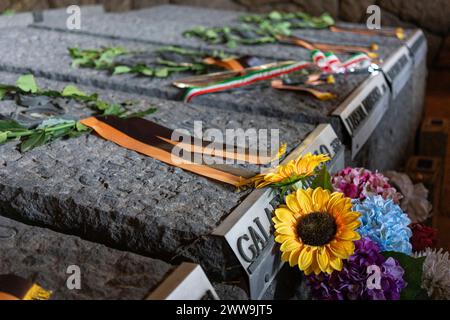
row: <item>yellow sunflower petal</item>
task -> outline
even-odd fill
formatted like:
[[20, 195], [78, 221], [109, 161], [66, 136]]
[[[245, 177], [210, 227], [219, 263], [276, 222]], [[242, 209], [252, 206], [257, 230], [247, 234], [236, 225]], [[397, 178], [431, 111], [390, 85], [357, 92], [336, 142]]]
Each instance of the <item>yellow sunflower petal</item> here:
[[361, 223], [361, 222], [357, 220], [358, 221], [354, 221], [350, 223], [345, 224], [345, 228], [350, 230], [354, 230], [360, 227]]
[[313, 271], [313, 269], [314, 268], [310, 267], [305, 270], [301, 270], [303, 271], [304, 271], [304, 272], [306, 276], [310, 275]]
[[288, 235], [295, 236], [296, 234], [293, 228], [292, 227], [282, 226], [276, 229], [276, 230], [278, 234]]
[[331, 211], [335, 204], [341, 199], [342, 199], [343, 195], [344, 194], [337, 192], [335, 192], [330, 195], [329, 201], [328, 201], [326, 210], [331, 213]]
[[313, 191], [312, 195], [312, 199], [314, 210], [315, 211], [321, 211], [325, 208], [330, 196], [330, 192], [328, 190], [324, 190], [321, 188], [317, 188]]
[[261, 189], [271, 184], [273, 182], [269, 181], [263, 181], [259, 182], [255, 184], [257, 189]]
[[314, 211], [314, 209], [311, 197], [305, 190], [302, 189], [298, 189], [296, 195], [297, 202], [298, 202], [301, 209], [300, 211], [304, 214], [306, 214], [310, 213]]
[[294, 223], [296, 222], [296, 219], [294, 218], [294, 214], [290, 209], [286, 208], [279, 208], [275, 210], [275, 214], [276, 216], [281, 222]]
[[283, 252], [281, 256], [282, 261], [287, 262], [289, 261], [290, 253], [292, 252], [289, 252], [285, 251], [287, 252]]
[[292, 251], [296, 249], [300, 248], [300, 243], [297, 241], [293, 239], [290, 239], [286, 241], [280, 246], [280, 250], [284, 252], [285, 251]]
[[318, 265], [320, 269], [322, 272], [326, 272], [329, 266], [329, 257], [327, 251], [325, 247], [322, 247], [317, 250], [317, 259]]
[[278, 243], [284, 243], [284, 242], [289, 240], [291, 239], [295, 239], [295, 236], [289, 235], [283, 235], [277, 234], [275, 238], [275, 241]]
[[285, 199], [286, 203], [288, 207], [292, 212], [297, 213], [301, 212], [301, 208], [299, 203], [297, 200], [297, 199], [294, 194], [289, 194]]
[[334, 272], [334, 270], [330, 265], [325, 272], [330, 275]]
[[343, 231], [338, 233], [337, 236], [340, 239], [350, 241], [355, 241], [360, 239], [360, 234], [352, 230], [346, 230], [344, 229]]
[[301, 250], [298, 261], [299, 267], [301, 270], [305, 270], [310, 267], [313, 261], [312, 256], [312, 251], [310, 247], [306, 247], [302, 250]]
[[339, 258], [335, 256], [331, 256], [330, 259], [330, 265], [334, 270], [341, 271], [343, 267], [343, 264], [342, 259]]
[[274, 224], [281, 224], [284, 223], [277, 218], [277, 217], [273, 217], [272, 220]]
[[353, 241], [341, 241], [342, 244], [347, 254], [347, 258], [353, 254], [355, 249], [355, 246]]
[[314, 273], [317, 275], [321, 273], [321, 270], [319, 266], [318, 259], [318, 250], [313, 250], [312, 255], [312, 261], [311, 268], [312, 268]]
[[312, 195], [314, 191], [315, 190], [311, 188], [307, 188], [309, 189], [305, 190], [306, 194], [310, 197], [312, 197]]
[[347, 212], [341, 216], [341, 219], [344, 224], [349, 224], [356, 220], [361, 216], [359, 212], [352, 211], [348, 211], [350, 212]]
[[294, 250], [290, 253], [289, 259], [289, 263], [290, 267], [293, 267], [298, 264], [299, 258], [300, 253], [302, 248], [300, 246], [298, 249]]
[[347, 249], [348, 249], [346, 246], [344, 241], [335, 241], [337, 240], [330, 242], [329, 247], [330, 251], [336, 256], [342, 259], [347, 259], [349, 255], [348, 256]]
[[334, 205], [327, 211], [335, 217], [337, 217], [341, 216], [344, 211], [344, 208], [346, 204], [346, 202], [345, 198], [342, 198], [338, 200], [334, 203]]

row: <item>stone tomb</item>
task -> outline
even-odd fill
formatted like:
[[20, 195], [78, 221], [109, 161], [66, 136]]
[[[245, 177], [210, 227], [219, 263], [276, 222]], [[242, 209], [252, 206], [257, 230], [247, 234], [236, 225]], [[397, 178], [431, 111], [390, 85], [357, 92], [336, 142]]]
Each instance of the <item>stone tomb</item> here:
[[31, 226], [0, 216], [0, 254], [1, 258], [0, 271], [1, 275], [12, 274], [33, 281], [45, 289], [52, 292], [51, 300], [115, 300], [120, 299], [135, 300], [150, 299], [156, 296], [160, 299], [188, 298], [180, 295], [180, 291], [195, 280], [195, 287], [190, 292], [190, 299], [201, 298], [209, 293], [212, 298], [217, 298], [215, 291], [199, 266], [188, 264], [184, 264], [177, 268], [165, 262], [109, 248], [103, 245], [83, 240], [78, 237], [58, 233], [45, 228]]
[[[240, 25], [239, 17], [247, 13], [241, 12], [174, 5], [162, 5], [150, 8], [121, 13], [105, 13], [88, 15], [84, 18], [80, 30], [67, 30], [66, 25], [67, 15], [53, 15], [40, 23], [36, 23], [31, 26], [38, 28], [93, 35], [116, 39], [132, 40], [154, 44], [178, 45], [188, 47], [222, 49], [226, 48], [222, 44], [214, 45], [208, 44], [202, 40], [195, 38], [187, 38], [183, 36], [183, 32], [198, 26], [210, 27]], [[327, 30], [306, 30], [302, 29], [294, 33], [310, 40], [325, 41], [338, 37], [352, 45], [369, 45], [374, 42], [381, 44], [380, 49], [381, 56], [389, 56], [399, 45], [398, 41], [392, 41], [383, 37], [374, 37], [369, 40], [365, 37], [350, 34], [338, 34], [332, 33]], [[281, 51], [278, 43], [251, 46], [240, 45], [236, 48], [227, 48], [228, 51], [233, 52], [283, 60], [296, 59], [309, 59], [309, 51], [300, 47], [284, 45]], [[361, 27], [361, 25], [352, 24], [353, 26]]]
[[[274, 247], [269, 216], [276, 203], [271, 192], [263, 190], [238, 192], [234, 188], [164, 164], [153, 159], [119, 147], [94, 135], [89, 135], [67, 140], [59, 140], [22, 154], [17, 149], [14, 142], [0, 146], [0, 211], [12, 218], [21, 219], [30, 223], [49, 227], [60, 232], [78, 235], [85, 239], [153, 257], [175, 264], [186, 260], [200, 263], [213, 281], [241, 280], [248, 285], [251, 298], [260, 298], [267, 289], [281, 266], [277, 250], [269, 250]], [[213, 113], [208, 107], [160, 100], [118, 92], [97, 90], [80, 86], [86, 92], [99, 92], [102, 98], [115, 101], [138, 101], [137, 108], [142, 109], [151, 104], [159, 110], [148, 118], [172, 129], [182, 128], [192, 132], [195, 121], [203, 121], [204, 130], [211, 128], [222, 130], [229, 129], [280, 129], [280, 141], [288, 143], [289, 160], [307, 152], [329, 152], [335, 159], [333, 163], [335, 170], [344, 167], [343, 150], [337, 137], [329, 125], [318, 126], [264, 116], [247, 114], [215, 109]], [[39, 87], [60, 89], [67, 84], [39, 78]], [[70, 110], [77, 117], [87, 116], [89, 111], [72, 104]], [[17, 74], [0, 73], [1, 83], [14, 83]], [[10, 114], [11, 102], [6, 100], [0, 103], [6, 115]], [[257, 170], [252, 166], [239, 166], [245, 170]]]
[[[171, 99], [179, 99], [182, 92], [171, 84], [174, 78], [187, 75], [175, 75], [168, 79], [146, 78], [129, 75], [112, 76], [105, 71], [86, 69], [76, 69], [70, 68], [71, 60], [67, 52], [68, 47], [76, 47], [87, 48], [117, 45], [127, 46], [131, 49], [139, 49], [154, 50], [160, 46], [124, 41], [119, 41], [91, 36], [28, 28], [9, 28], [0, 39], [1, 48], [10, 47], [0, 52], [4, 58], [0, 63], [0, 69], [21, 73], [32, 71], [35, 75], [47, 77], [53, 79], [69, 81], [135, 93], [143, 93], [147, 95]], [[309, 96], [292, 92], [281, 91], [270, 88], [268, 83], [261, 83], [241, 89], [198, 97], [194, 99], [194, 103], [209, 107], [263, 115], [317, 125], [321, 123], [331, 123], [335, 131], [342, 140], [345, 136], [345, 131], [340, 119], [332, 114], [359, 85], [365, 81], [368, 75], [360, 74], [348, 77], [338, 77], [336, 86], [327, 85], [323, 88], [336, 94], [337, 99], [326, 101], [319, 101]], [[367, 92], [364, 96], [357, 97], [362, 101], [371, 92]], [[375, 101], [378, 111], [382, 102]], [[38, 56], [29, 54], [29, 52], [41, 52]], [[376, 76], [382, 82], [382, 74]], [[9, 54], [12, 49], [16, 54]], [[365, 137], [369, 136], [371, 132], [368, 132]]]
[[[294, 35], [302, 37], [309, 41], [321, 41], [331, 43], [364, 46], [369, 47], [373, 42], [379, 45], [380, 62], [392, 95], [387, 97], [388, 105], [384, 105], [386, 101], [380, 101], [377, 108], [362, 105], [362, 101], [372, 100], [385, 91], [375, 87], [384, 88], [383, 79], [358, 77], [353, 77], [351, 98], [342, 103], [342, 99], [334, 102], [340, 106], [338, 112], [328, 112], [342, 119], [343, 125], [334, 127], [338, 133], [345, 129], [350, 152], [347, 160], [357, 165], [363, 165], [369, 168], [384, 170], [399, 166], [413, 152], [413, 139], [422, 115], [426, 68], [424, 61], [426, 54], [426, 43], [420, 31], [406, 30], [408, 39], [405, 46], [403, 42], [395, 38], [375, 36], [365, 36], [346, 33], [333, 33], [326, 30], [294, 30]], [[194, 8], [181, 6], [165, 5], [157, 7], [120, 14], [104, 14], [94, 15], [85, 19], [81, 30], [77, 32], [105, 37], [136, 40], [142, 42], [172, 44], [195, 47], [205, 47], [217, 49], [225, 49], [242, 54], [248, 54], [281, 59], [309, 59], [308, 50], [287, 45], [269, 44], [254, 46], [240, 46], [235, 49], [226, 48], [222, 45], [209, 45], [196, 38], [184, 38], [182, 32], [196, 26], [208, 26], [235, 25], [239, 23], [238, 17], [244, 13], [239, 12]], [[250, 110], [256, 99], [243, 98], [236, 92], [232, 100], [226, 95], [222, 98], [215, 96], [213, 105], [218, 105], [223, 99], [228, 106], [236, 101], [240, 109]], [[64, 16], [53, 17], [33, 26], [40, 28], [68, 31], [63, 27]], [[258, 111], [267, 112], [279, 112], [277, 108], [260, 106], [264, 104], [271, 104], [271, 99], [279, 101], [280, 97], [271, 90], [264, 90], [270, 96], [255, 102], [259, 105]], [[338, 83], [339, 94], [347, 96], [346, 84]], [[196, 98], [196, 103], [209, 104], [211, 97]], [[364, 28], [363, 25], [340, 23], [343, 27]], [[348, 120], [354, 122], [355, 118], [359, 119], [352, 129], [348, 126]], [[258, 89], [254, 89], [248, 96], [254, 95], [261, 96]], [[286, 105], [286, 100], [292, 100], [283, 93], [282, 105]], [[318, 116], [311, 111], [307, 118], [311, 120]], [[364, 91], [368, 94], [372, 93], [372, 97], [362, 96], [358, 91]], [[403, 119], [401, 125], [395, 121], [401, 114]], [[283, 110], [282, 114], [292, 116], [292, 107], [290, 112]], [[375, 91], [363, 90], [367, 86], [372, 87]], [[395, 148], [384, 148], [385, 144]], [[354, 119], [345, 119], [350, 115]]]
[[[388, 169], [399, 166], [408, 155], [412, 153], [414, 147], [412, 141], [419, 124], [423, 108], [423, 96], [425, 85], [426, 65], [422, 62], [426, 54], [426, 43], [420, 31], [406, 30], [407, 40], [406, 44], [396, 38], [376, 36], [370, 37], [348, 33], [333, 33], [326, 30], [311, 30], [303, 29], [294, 31], [294, 35], [299, 36], [309, 41], [320, 41], [336, 44], [343, 44], [369, 47], [373, 42], [379, 45], [379, 60], [392, 93], [388, 98], [389, 106], [381, 106], [384, 102], [379, 102], [380, 108], [363, 107], [361, 103], [367, 96], [359, 97], [360, 93], [355, 93], [341, 105], [338, 112], [333, 112], [334, 115], [342, 118], [350, 151], [348, 159], [357, 165], [362, 165], [374, 169]], [[239, 12], [196, 8], [181, 6], [165, 5], [157, 7], [120, 14], [101, 14], [85, 18], [83, 27], [78, 32], [106, 37], [137, 40], [143, 42], [171, 44], [219, 49], [224, 49], [224, 45], [209, 45], [196, 38], [184, 38], [182, 32], [196, 26], [208, 26], [235, 25], [239, 23], [238, 17], [245, 13]], [[247, 54], [284, 59], [309, 59], [309, 53], [304, 49], [287, 45], [268, 44], [256, 46], [243, 46], [230, 50], [242, 54]], [[62, 17], [55, 17], [34, 25], [35, 27], [65, 31]], [[353, 77], [359, 87], [376, 87], [382, 80], [378, 79], [362, 82], [361, 78]], [[354, 128], [349, 128], [344, 117], [351, 115], [364, 121]], [[393, 151], [383, 152], [383, 158], [379, 158], [380, 153], [386, 144], [394, 146]], [[363, 25], [344, 23], [338, 23], [344, 27], [365, 28]], [[404, 118], [403, 123], [395, 128], [395, 120], [399, 114]], [[239, 99], [239, 104], [246, 107], [253, 102]], [[378, 96], [381, 92], [373, 92], [372, 98]], [[363, 148], [364, 144], [369, 138], [368, 147]], [[345, 85], [340, 83], [338, 88], [342, 89]], [[340, 132], [341, 127], [335, 127], [336, 131]], [[344, 89], [343, 94], [347, 96], [348, 92]], [[416, 63], [413, 69], [413, 58]], [[361, 97], [361, 101], [353, 102]], [[362, 113], [363, 118], [357, 116]], [[377, 132], [372, 134], [376, 127]], [[275, 96], [271, 91], [270, 96]], [[201, 99], [198, 103], [204, 103]]]

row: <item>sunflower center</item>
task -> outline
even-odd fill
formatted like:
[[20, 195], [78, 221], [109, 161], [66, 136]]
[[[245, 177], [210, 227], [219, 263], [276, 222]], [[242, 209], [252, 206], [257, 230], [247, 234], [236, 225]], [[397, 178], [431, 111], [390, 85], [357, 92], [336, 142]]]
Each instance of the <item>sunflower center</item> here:
[[335, 236], [337, 227], [335, 222], [331, 215], [325, 212], [313, 212], [301, 218], [298, 223], [297, 228], [298, 235], [301, 239], [303, 243], [308, 245], [315, 246], [321, 246], [326, 244], [330, 242]]

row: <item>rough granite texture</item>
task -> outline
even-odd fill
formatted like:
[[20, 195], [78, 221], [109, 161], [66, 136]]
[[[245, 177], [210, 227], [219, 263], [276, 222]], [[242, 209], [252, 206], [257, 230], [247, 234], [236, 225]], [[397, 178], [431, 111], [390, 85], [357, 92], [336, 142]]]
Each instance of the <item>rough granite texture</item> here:
[[[241, 45], [234, 49], [227, 48], [222, 45], [210, 45], [197, 38], [187, 38], [183, 36], [183, 32], [197, 26], [211, 27], [215, 26], [240, 25], [239, 17], [246, 13], [224, 10], [219, 10], [172, 5], [163, 5], [152, 8], [122, 13], [104, 13], [87, 16], [83, 21], [81, 29], [70, 31], [65, 27], [65, 15], [48, 17], [41, 23], [37, 23], [32, 26], [39, 28], [58, 30], [68, 32], [81, 33], [106, 37], [140, 41], [144, 42], [186, 46], [188, 47], [222, 49], [232, 52], [255, 55], [268, 58], [306, 60], [310, 57], [309, 51], [300, 47], [285, 45], [281, 51], [278, 44], [268, 44], [253, 46]], [[308, 30], [295, 30], [294, 35], [304, 37], [308, 40], [368, 46], [374, 43], [380, 44], [380, 57], [387, 57], [400, 42], [396, 39], [385, 37], [371, 37], [348, 34], [332, 33], [327, 30]], [[359, 24], [342, 23], [343, 26], [351, 26], [357, 28], [362, 28]]]
[[347, 165], [365, 167], [372, 170], [385, 171], [395, 168], [400, 168], [405, 164], [407, 160], [414, 152], [414, 144], [417, 127], [422, 115], [422, 107], [412, 105], [412, 79], [410, 79], [405, 86], [396, 99], [391, 101], [390, 106], [375, 130], [354, 160], [347, 158]]
[[[53, 79], [85, 84], [105, 88], [177, 100], [183, 92], [172, 86], [171, 81], [176, 78], [185, 76], [178, 74], [166, 79], [148, 78], [130, 75], [111, 76], [108, 72], [89, 69], [75, 69], [70, 67], [71, 59], [67, 52], [67, 47], [76, 47], [87, 48], [117, 45], [125, 45], [131, 49], [148, 50], [155, 50], [156, 46], [132, 42], [117, 41], [84, 35], [26, 28], [11, 28], [0, 37], [0, 70], [24, 73], [32, 71], [35, 75]], [[338, 95], [336, 99], [324, 102], [319, 101], [307, 95], [293, 92], [284, 92], [269, 88], [267, 83], [247, 87], [240, 89], [203, 96], [195, 98], [192, 102], [215, 108], [248, 112], [315, 124], [326, 122], [332, 122], [338, 134], [342, 137], [342, 129], [338, 120], [328, 116], [347, 96], [355, 88], [365, 79], [365, 75], [338, 77], [336, 86], [327, 86], [323, 87]], [[29, 52], [40, 52], [39, 56], [30, 55]], [[15, 54], [11, 55], [12, 50]]]
[[0, 29], [8, 27], [25, 26], [29, 25], [33, 23], [33, 15], [30, 13], [20, 13], [12, 16], [5, 15], [3, 16], [0, 15]]
[[[195, 38], [188, 39], [182, 36], [182, 32], [197, 25], [213, 26], [235, 24], [242, 13], [238, 12], [165, 5], [153, 8], [120, 14], [101, 14], [86, 20], [81, 32], [110, 38], [133, 39], [144, 42], [182, 45], [186, 46], [228, 49], [223, 46], [209, 45]], [[330, 121], [341, 139], [345, 137], [344, 130], [339, 120], [328, 116], [367, 76], [362, 75], [338, 78], [337, 85], [325, 88], [338, 95], [337, 99], [326, 102], [319, 102], [310, 96], [293, 92], [282, 92], [269, 88], [268, 84], [255, 85], [247, 88], [197, 97], [192, 100], [198, 104], [281, 117], [314, 123]], [[363, 152], [359, 154], [355, 162], [358, 165], [365, 165], [372, 169], [391, 169], [400, 165], [413, 149], [412, 143], [423, 109], [423, 89], [424, 70], [418, 70], [413, 77], [418, 85], [404, 89], [401, 96], [391, 103], [396, 106], [386, 115]], [[322, 41], [331, 43], [368, 46], [376, 42], [379, 46], [380, 64], [402, 44], [394, 37], [365, 36], [346, 33], [332, 33], [327, 30], [295, 30], [294, 34], [310, 40]], [[280, 51], [280, 45], [269, 44], [257, 46], [241, 46], [231, 51], [281, 59], [309, 59], [309, 53], [305, 49], [284, 45]], [[57, 18], [44, 21], [40, 26], [46, 28], [63, 30]], [[409, 120], [400, 125], [396, 125], [395, 116], [406, 113]], [[342, 26], [361, 28], [361, 25], [341, 22]], [[380, 153], [385, 144], [397, 146]], [[341, 60], [349, 55], [340, 55]], [[409, 35], [412, 30], [406, 30]]]
[[217, 294], [221, 299], [226, 300], [249, 300], [249, 296], [248, 295], [244, 290], [239, 287], [235, 285], [231, 285], [223, 283], [213, 283], [214, 288]]
[[[164, 262], [130, 253], [112, 249], [102, 245], [83, 240], [77, 237], [62, 234], [43, 228], [31, 226], [0, 216], [0, 274], [14, 274], [33, 281], [48, 290], [54, 291], [51, 300], [114, 300], [118, 299], [135, 300], [142, 300], [170, 273], [173, 267]], [[68, 276], [67, 270], [70, 265], [76, 265], [80, 267], [81, 277], [81, 290], [68, 290], [67, 285]]]
[[[249, 192], [236, 192], [235, 188], [195, 175], [119, 147], [94, 135], [88, 135], [77, 138], [57, 141], [22, 154], [18, 151], [14, 142], [0, 146], [0, 210], [10, 217], [49, 227], [62, 232], [78, 235], [89, 240], [128, 250], [173, 262], [177, 262], [187, 259], [198, 262], [210, 273], [220, 279], [224, 277], [225, 269], [233, 271], [230, 265], [238, 266], [235, 261], [222, 261], [231, 258], [221, 241], [210, 239], [209, 234], [245, 197]], [[184, 128], [193, 131], [193, 121], [202, 120], [204, 129], [261, 128], [280, 129], [280, 140], [288, 143], [290, 150], [304, 139], [314, 126], [274, 118], [215, 110], [211, 112], [205, 107], [177, 103], [108, 91], [96, 90], [103, 98], [118, 101], [136, 100], [140, 109], [150, 104], [158, 108], [158, 112], [148, 118], [171, 128]], [[64, 84], [38, 78], [41, 88], [62, 88]], [[17, 76], [1, 73], [0, 82], [13, 83]], [[80, 87], [89, 93], [95, 90]]]

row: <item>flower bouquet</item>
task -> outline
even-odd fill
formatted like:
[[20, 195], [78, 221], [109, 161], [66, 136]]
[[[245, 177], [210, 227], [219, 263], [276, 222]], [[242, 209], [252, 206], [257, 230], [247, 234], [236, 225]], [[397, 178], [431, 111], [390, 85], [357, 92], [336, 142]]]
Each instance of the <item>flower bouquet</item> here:
[[273, 217], [275, 241], [280, 244], [282, 260], [304, 273], [308, 287], [314, 299], [341, 300], [450, 299], [450, 261], [448, 253], [431, 248], [436, 245], [436, 230], [417, 223], [412, 224], [408, 214], [403, 211], [399, 205], [402, 195], [389, 184], [389, 180], [380, 173], [361, 168], [347, 168], [333, 176], [328, 173], [326, 162], [330, 160], [326, 155], [316, 155], [308, 154], [286, 165], [279, 166], [268, 173], [256, 176], [252, 181], [257, 188], [270, 187], [280, 194], [285, 201], [274, 210]]

